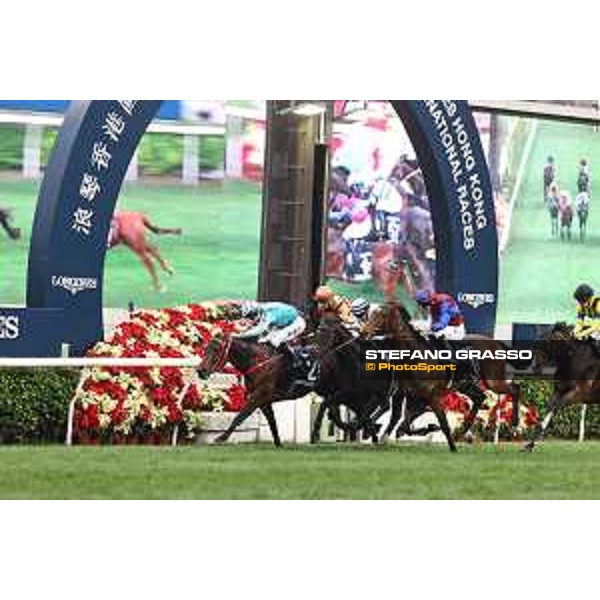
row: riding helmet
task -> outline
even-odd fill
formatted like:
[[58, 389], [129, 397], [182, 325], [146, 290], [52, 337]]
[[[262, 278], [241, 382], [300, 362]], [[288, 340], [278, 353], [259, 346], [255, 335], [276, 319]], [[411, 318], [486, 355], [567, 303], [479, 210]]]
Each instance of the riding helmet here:
[[362, 297], [356, 299], [352, 302], [351, 309], [353, 315], [358, 318], [362, 318], [368, 315], [370, 309], [370, 305], [369, 301]]
[[594, 291], [588, 284], [582, 284], [577, 287], [574, 294], [574, 298], [580, 303], [584, 303], [594, 296]]
[[320, 286], [315, 293], [314, 299], [318, 302], [326, 302], [330, 301], [333, 297], [334, 293], [329, 287], [325, 286]]
[[415, 300], [418, 304], [422, 305], [426, 305], [430, 302], [431, 298], [431, 294], [432, 293], [427, 290], [421, 290], [417, 292], [415, 296]]
[[255, 318], [259, 312], [259, 306], [257, 302], [251, 301], [247, 301], [242, 303], [241, 308], [241, 314], [242, 318], [251, 319]]

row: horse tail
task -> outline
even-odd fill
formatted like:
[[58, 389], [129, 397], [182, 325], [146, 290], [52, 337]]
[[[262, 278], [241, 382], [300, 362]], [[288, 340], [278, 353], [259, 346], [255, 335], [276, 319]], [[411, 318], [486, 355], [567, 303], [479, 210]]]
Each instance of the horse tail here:
[[164, 228], [154, 225], [149, 219], [146, 215], [143, 215], [143, 223], [145, 227], [153, 233], [157, 235], [162, 235], [166, 234], [175, 235], [180, 235], [183, 231], [179, 228]]

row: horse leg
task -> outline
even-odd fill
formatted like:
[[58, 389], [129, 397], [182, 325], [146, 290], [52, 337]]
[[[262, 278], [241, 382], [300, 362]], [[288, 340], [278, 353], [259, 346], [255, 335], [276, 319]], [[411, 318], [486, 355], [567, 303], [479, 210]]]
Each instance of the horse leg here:
[[390, 420], [385, 430], [381, 439], [382, 442], [386, 442], [399, 423], [403, 413], [406, 400], [404, 396], [400, 397], [399, 394], [395, 394], [392, 398], [391, 403], [391, 411]]
[[157, 247], [152, 244], [148, 244], [147, 249], [150, 254], [158, 261], [161, 267], [164, 271], [170, 275], [174, 275], [174, 270], [170, 264], [165, 260], [164, 260], [159, 251]]
[[520, 396], [520, 392], [521, 388], [519, 384], [513, 381], [510, 385], [511, 391], [511, 395], [513, 399], [513, 410], [511, 426], [514, 430], [519, 426]]
[[325, 413], [329, 405], [326, 399], [320, 403], [311, 432], [311, 444], [317, 444], [320, 440], [320, 432]]
[[150, 275], [152, 280], [153, 286], [156, 291], [161, 291], [161, 285], [153, 262], [150, 256], [145, 248], [140, 248], [130, 247], [134, 252], [140, 259], [146, 268]]
[[450, 450], [452, 452], [456, 452], [457, 450], [447, 418], [446, 414], [443, 408], [440, 393], [435, 396], [435, 400], [431, 403], [431, 407], [437, 418], [441, 429], [445, 436]]
[[261, 410], [266, 418], [268, 423], [273, 440], [274, 444], [278, 448], [282, 446], [279, 434], [278, 429], [277, 423], [272, 404], [266, 404], [261, 406]]
[[523, 447], [523, 452], [532, 452], [534, 449], [536, 444], [542, 441], [553, 417], [556, 412], [565, 405], [558, 392], [555, 392], [548, 405], [548, 411], [541, 425], [538, 425], [531, 440]]
[[226, 442], [235, 430], [248, 418], [253, 414], [257, 407], [257, 404], [249, 403], [239, 412], [233, 420], [229, 427], [225, 432], [220, 435], [215, 439], [215, 443], [219, 444]]

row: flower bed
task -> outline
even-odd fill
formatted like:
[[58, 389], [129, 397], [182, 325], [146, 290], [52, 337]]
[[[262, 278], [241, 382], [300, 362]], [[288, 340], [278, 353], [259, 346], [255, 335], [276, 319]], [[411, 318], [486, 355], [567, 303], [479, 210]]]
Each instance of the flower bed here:
[[[509, 395], [497, 395], [488, 390], [486, 394], [488, 398], [479, 412], [473, 426], [473, 432], [485, 441], [493, 440], [499, 426], [499, 433], [502, 438], [511, 439], [515, 437], [524, 438], [538, 422], [539, 416], [537, 407], [533, 404], [527, 405], [521, 401], [519, 408], [519, 423], [515, 429], [511, 430], [513, 414], [513, 398]], [[465, 420], [471, 409], [471, 402], [469, 398], [455, 391], [448, 391], [444, 399], [444, 406], [452, 432], [459, 432]]]
[[[157, 368], [95, 368], [84, 371], [75, 399], [74, 424], [75, 439], [83, 443], [109, 441], [118, 443], [135, 441], [161, 443], [167, 441], [176, 425], [182, 435], [192, 438], [202, 427], [205, 412], [238, 412], [245, 405], [246, 395], [241, 376], [231, 365], [225, 365], [219, 382], [197, 380], [188, 385], [194, 370], [169, 367]], [[179, 358], [202, 357], [207, 347], [218, 332], [237, 332], [247, 325], [240, 319], [240, 304], [233, 302], [214, 303], [208, 302], [169, 309], [135, 311], [129, 320], [120, 324], [106, 341], [99, 343], [88, 352], [89, 357], [144, 357]]]

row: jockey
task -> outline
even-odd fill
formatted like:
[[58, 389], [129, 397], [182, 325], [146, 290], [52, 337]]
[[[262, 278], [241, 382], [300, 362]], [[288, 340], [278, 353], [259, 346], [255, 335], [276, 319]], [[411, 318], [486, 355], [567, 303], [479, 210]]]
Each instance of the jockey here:
[[430, 322], [429, 331], [434, 337], [443, 338], [450, 340], [462, 340], [465, 336], [464, 317], [460, 308], [457, 302], [451, 295], [444, 293], [431, 292], [427, 290], [422, 290], [416, 293], [415, 299], [418, 305], [424, 308], [428, 308], [430, 312]]
[[319, 314], [328, 313], [334, 313], [345, 325], [356, 325], [356, 320], [352, 311], [352, 307], [350, 302], [347, 298], [335, 293], [332, 289], [327, 286], [320, 286], [315, 293], [314, 298], [318, 305]]
[[549, 156], [543, 170], [544, 196], [544, 200], [546, 200], [550, 186], [556, 181], [557, 176], [555, 162], [553, 156]]
[[317, 379], [317, 372], [318, 364], [312, 358], [309, 353], [300, 348], [292, 348], [289, 343], [300, 336], [306, 330], [306, 321], [297, 308], [289, 304], [278, 302], [266, 302], [262, 303], [251, 301], [242, 303], [241, 310], [242, 318], [254, 320], [256, 324], [245, 331], [236, 335], [239, 339], [257, 338], [259, 343], [268, 343], [280, 350], [290, 358], [293, 372], [297, 376], [294, 385], [313, 386]]
[[371, 303], [366, 299], [361, 297], [354, 300], [351, 305], [351, 309], [352, 313], [356, 319], [361, 325], [367, 322], [369, 318], [371, 309]]
[[369, 320], [371, 312], [371, 304], [366, 298], [359, 297], [352, 301], [351, 310], [355, 322], [346, 324], [348, 328], [356, 337], [360, 336], [362, 328]]
[[[449, 294], [423, 290], [416, 293], [415, 299], [419, 306], [429, 308], [431, 320], [429, 330], [430, 334], [438, 340], [443, 349], [453, 351], [451, 341], [463, 340], [466, 334], [464, 324], [465, 320], [457, 301]], [[482, 393], [479, 387], [480, 380], [478, 360], [474, 358], [454, 361], [460, 368], [461, 372], [460, 378], [461, 382], [460, 390], [473, 398], [478, 396]]]
[[238, 335], [239, 338], [258, 338], [259, 343], [269, 343], [278, 349], [285, 342], [292, 340], [302, 334], [306, 328], [306, 321], [294, 306], [280, 302], [267, 302], [261, 303], [252, 301], [243, 303], [241, 310], [242, 317], [257, 321], [256, 325]]
[[582, 158], [580, 162], [578, 178], [577, 183], [578, 193], [590, 193], [590, 173], [589, 166], [588, 162], [586, 158]]
[[580, 284], [575, 291], [574, 298], [578, 302], [577, 311], [577, 321], [574, 333], [578, 339], [587, 339], [600, 340], [600, 297], [596, 296], [594, 291], [588, 284]]

